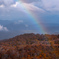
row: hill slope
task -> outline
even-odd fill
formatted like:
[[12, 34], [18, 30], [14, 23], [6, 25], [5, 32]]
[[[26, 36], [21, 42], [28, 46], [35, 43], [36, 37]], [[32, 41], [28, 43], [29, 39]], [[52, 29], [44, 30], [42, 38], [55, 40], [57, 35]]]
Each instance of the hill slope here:
[[44, 35], [36, 34], [30, 33], [32, 34], [25, 34], [14, 37], [13, 38], [1, 41], [0, 42], [0, 59], [59, 59], [59, 35], [50, 35], [46, 34]]

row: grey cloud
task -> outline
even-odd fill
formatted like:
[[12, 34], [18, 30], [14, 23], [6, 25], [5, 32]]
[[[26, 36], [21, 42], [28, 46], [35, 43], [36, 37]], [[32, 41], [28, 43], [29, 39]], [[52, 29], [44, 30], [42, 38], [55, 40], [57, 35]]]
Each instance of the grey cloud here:
[[9, 6], [12, 4], [13, 4], [17, 3], [13, 0], [0, 0], [0, 5]]
[[30, 3], [39, 1], [41, 0], [20, 0], [26, 3]]

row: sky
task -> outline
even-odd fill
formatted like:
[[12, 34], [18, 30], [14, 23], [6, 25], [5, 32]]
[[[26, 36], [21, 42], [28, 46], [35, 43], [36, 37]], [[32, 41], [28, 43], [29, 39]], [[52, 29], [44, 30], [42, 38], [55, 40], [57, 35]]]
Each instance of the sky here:
[[26, 33], [34, 33], [37, 34], [35, 33], [44, 34], [59, 34], [59, 0], [0, 0], [0, 39], [6, 39], [11, 38], [18, 35]]

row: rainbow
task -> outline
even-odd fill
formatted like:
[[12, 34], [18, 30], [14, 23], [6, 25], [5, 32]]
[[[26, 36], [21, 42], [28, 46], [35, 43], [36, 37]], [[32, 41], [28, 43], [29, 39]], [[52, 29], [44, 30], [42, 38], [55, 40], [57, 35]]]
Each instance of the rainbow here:
[[[44, 28], [44, 25], [41, 22], [39, 22], [40, 20], [38, 21], [37, 17], [27, 8], [28, 6], [22, 4], [23, 3], [23, 1], [20, 1], [18, 0], [21, 5], [21, 8], [23, 8], [28, 15], [31, 18], [32, 22], [35, 22], [37, 25], [41, 30], [42, 31], [42, 34], [48, 34], [46, 28]], [[50, 43], [50, 41], [47, 40]], [[39, 23], [38, 22], [39, 22]], [[40, 31], [40, 30], [39, 31]]]
[[[23, 4], [24, 1], [18, 0], [19, 3], [21, 8], [25, 10], [25, 11], [28, 14], [28, 17], [30, 17], [31, 19], [31, 21], [37, 24], [38, 27], [39, 27], [39, 32], [41, 30], [42, 34], [47, 34], [47, 32], [46, 32], [46, 28], [44, 28], [44, 25], [41, 23], [40, 20], [38, 21], [37, 17], [28, 9], [28, 6]], [[38, 23], [39, 22], [39, 23]]]

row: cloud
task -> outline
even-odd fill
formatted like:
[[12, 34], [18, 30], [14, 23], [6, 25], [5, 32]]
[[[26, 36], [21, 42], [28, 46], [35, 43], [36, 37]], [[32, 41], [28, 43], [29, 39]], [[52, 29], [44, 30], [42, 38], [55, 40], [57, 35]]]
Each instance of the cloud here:
[[28, 10], [33, 11], [44, 12], [46, 12], [44, 10], [32, 4], [24, 3], [23, 4]]
[[4, 6], [5, 5], [0, 5], [0, 8], [3, 8]]
[[0, 5], [9, 6], [13, 4], [15, 4], [15, 0], [0, 0]]
[[25, 27], [28, 27], [27, 23], [26, 25], [25, 23]]
[[[30, 3], [29, 5], [28, 3], [22, 3], [21, 4], [19, 2], [16, 2], [15, 4], [10, 5], [9, 7], [3, 7], [3, 8], [0, 8], [0, 19], [2, 19], [2, 20], [28, 19], [28, 17], [30, 17], [30, 16], [28, 16], [29, 14], [31, 12], [32, 13], [33, 12], [33, 14], [39, 12], [41, 13], [41, 12], [44, 12], [44, 10]], [[27, 12], [27, 10], [30, 12]], [[18, 24], [19, 22], [17, 22]], [[25, 14], [26, 14], [26, 15]], [[28, 17], [27, 17], [28, 16]]]
[[0, 31], [8, 31], [7, 27], [5, 27], [2, 25], [0, 25]]
[[41, 5], [40, 6], [44, 9], [48, 11], [59, 11], [59, 0], [41, 0], [40, 3], [41, 1]]
[[[54, 13], [55, 12], [56, 14], [56, 10], [58, 13], [59, 9], [59, 3], [58, 2], [59, 0], [22, 0], [18, 1], [20, 2], [13, 0], [0, 0], [0, 19], [1, 19], [5, 20], [4, 19], [8, 20], [15, 19], [23, 19], [21, 18], [25, 19], [23, 18], [28, 17], [26, 16], [30, 14], [29, 13], [34, 15], [40, 17], [42, 14], [42, 12], [44, 16], [44, 12], [45, 13], [50, 11]], [[20, 1], [24, 1], [21, 3]], [[6, 7], [4, 7], [5, 5]], [[26, 3], [26, 1], [27, 1], [27, 2]], [[25, 2], [25, 3], [24, 4], [24, 2]], [[49, 2], [49, 3], [48, 4], [48, 2]], [[9, 7], [7, 7], [7, 6], [8, 6]], [[26, 14], [26, 15], [25, 16], [25, 14]], [[40, 16], [38, 16], [38, 15], [39, 15]]]
[[30, 3], [39, 1], [41, 0], [19, 0], [26, 3]]
[[44, 12], [44, 10], [38, 7], [31, 3], [27, 4], [29, 3], [21, 3], [21, 4], [18, 2], [14, 3], [16, 4], [11, 5], [11, 7], [15, 7], [20, 10], [23, 9], [24, 13], [26, 9], [30, 10], [31, 11], [39, 11], [42, 12], [40, 11]]
[[[27, 3], [26, 4], [28, 3], [33, 5], [33, 6], [43, 9], [41, 10], [49, 11], [53, 11], [51, 12], [55, 11], [59, 11], [59, 0], [20, 0]], [[32, 9], [33, 9], [33, 8], [32, 7]]]
[[17, 7], [18, 3], [17, 1], [16, 3], [11, 5], [11, 7]]
[[[29, 9], [30, 9], [30, 7], [31, 6], [33, 6], [31, 7], [32, 9], [35, 9], [33, 8], [32, 7], [35, 7], [36, 8], [48, 11], [59, 11], [59, 0], [18, 0], [20, 1], [14, 0], [0, 0], [0, 7], [6, 6], [17, 7], [19, 7], [17, 5], [21, 6], [17, 3], [21, 1], [22, 3], [27, 4]], [[29, 6], [29, 5], [30, 5], [30, 6]]]
[[19, 20], [16, 22], [13, 23], [18, 24], [25, 22], [23, 20]]
[[17, 22], [22, 23], [23, 23], [23, 20], [20, 20]]

